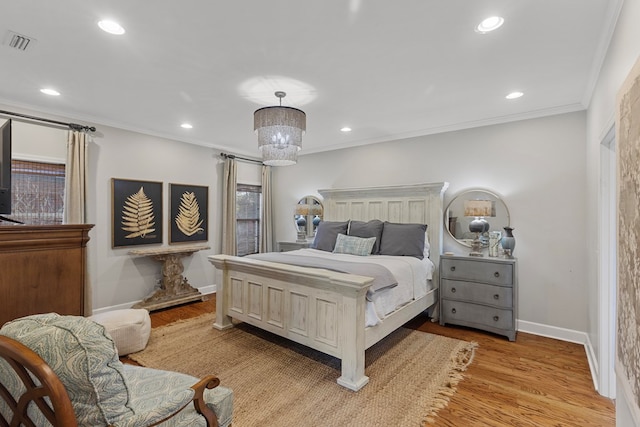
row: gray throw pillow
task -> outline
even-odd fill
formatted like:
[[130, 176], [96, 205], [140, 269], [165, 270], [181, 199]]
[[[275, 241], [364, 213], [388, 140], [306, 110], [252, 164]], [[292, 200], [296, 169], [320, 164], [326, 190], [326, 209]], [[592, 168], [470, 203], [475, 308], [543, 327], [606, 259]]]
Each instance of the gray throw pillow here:
[[380, 255], [405, 256], [412, 256], [420, 259], [424, 259], [425, 234], [428, 225], [420, 224], [404, 224], [384, 222], [380, 248]]
[[348, 235], [363, 238], [375, 237], [376, 239], [371, 254], [376, 255], [380, 253], [380, 245], [384, 222], [377, 220], [371, 220], [367, 222], [361, 221], [355, 221], [351, 220], [349, 226]]
[[338, 234], [347, 234], [348, 221], [341, 222], [333, 221], [321, 221], [317, 226], [315, 238], [311, 248], [331, 252], [334, 250], [335, 245]]

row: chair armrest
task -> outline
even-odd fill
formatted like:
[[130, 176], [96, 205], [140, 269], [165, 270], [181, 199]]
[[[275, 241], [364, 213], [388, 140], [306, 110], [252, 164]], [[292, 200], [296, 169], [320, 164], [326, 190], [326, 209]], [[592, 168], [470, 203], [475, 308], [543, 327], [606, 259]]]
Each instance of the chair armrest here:
[[218, 427], [217, 417], [215, 413], [206, 403], [204, 397], [204, 393], [205, 389], [212, 389], [216, 387], [220, 384], [220, 380], [213, 375], [207, 375], [191, 387], [195, 392], [193, 399], [194, 406], [197, 412], [201, 414], [206, 419], [207, 427]]

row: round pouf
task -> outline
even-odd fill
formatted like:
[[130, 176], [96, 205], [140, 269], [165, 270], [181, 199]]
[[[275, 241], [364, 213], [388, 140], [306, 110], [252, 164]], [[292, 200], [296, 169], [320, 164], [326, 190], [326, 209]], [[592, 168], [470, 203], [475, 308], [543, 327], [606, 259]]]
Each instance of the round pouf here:
[[112, 338], [115, 343], [119, 356], [125, 355], [143, 350], [146, 346], [148, 341], [151, 329], [151, 325], [149, 313], [146, 309], [124, 309], [106, 312], [94, 315], [89, 318], [104, 326], [106, 330]]

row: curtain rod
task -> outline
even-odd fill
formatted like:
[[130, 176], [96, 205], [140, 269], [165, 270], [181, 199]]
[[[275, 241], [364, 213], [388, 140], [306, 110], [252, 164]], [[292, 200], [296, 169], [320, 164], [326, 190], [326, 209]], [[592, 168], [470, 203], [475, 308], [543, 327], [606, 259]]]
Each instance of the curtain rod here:
[[232, 154], [228, 154], [221, 151], [220, 155], [225, 158], [236, 159], [248, 162], [263, 164], [262, 160], [258, 160], [237, 156]]
[[23, 114], [0, 110], [0, 114], [32, 120], [55, 124], [65, 126], [72, 130], [79, 131], [86, 131], [95, 132], [96, 128], [92, 126], [87, 126], [73, 123], [69, 123], [47, 119]]

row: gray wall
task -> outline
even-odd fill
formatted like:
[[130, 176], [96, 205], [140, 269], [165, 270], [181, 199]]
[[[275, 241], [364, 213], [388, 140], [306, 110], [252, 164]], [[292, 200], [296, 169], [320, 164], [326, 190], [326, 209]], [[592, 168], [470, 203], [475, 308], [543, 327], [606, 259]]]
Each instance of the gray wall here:
[[[445, 197], [445, 204], [458, 192], [473, 187], [489, 189], [503, 196], [510, 211], [516, 239], [515, 256], [519, 259], [520, 307], [519, 320], [579, 331], [586, 331], [586, 246], [584, 209], [586, 204], [585, 165], [585, 113], [573, 113], [404, 140], [336, 151], [302, 156], [297, 166], [275, 169], [274, 180], [277, 191], [274, 205], [278, 207], [276, 237], [280, 240], [295, 240], [295, 231], [292, 220], [294, 203], [305, 194], [317, 194], [317, 189], [339, 187], [355, 187], [445, 181], [451, 183]], [[446, 236], [444, 249], [465, 254], [469, 249], [459, 245]]]

